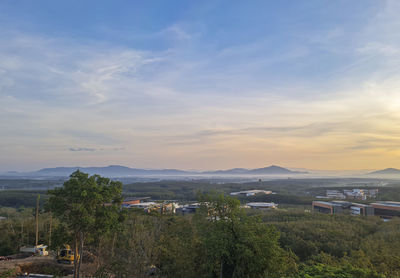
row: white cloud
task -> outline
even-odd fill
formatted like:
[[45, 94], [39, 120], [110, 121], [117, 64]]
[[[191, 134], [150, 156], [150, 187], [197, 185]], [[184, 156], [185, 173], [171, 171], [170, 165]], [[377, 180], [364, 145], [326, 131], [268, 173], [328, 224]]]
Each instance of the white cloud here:
[[380, 42], [370, 42], [364, 46], [356, 50], [362, 54], [367, 55], [380, 55], [389, 56], [398, 55], [400, 52], [400, 47], [396, 47], [392, 45], [384, 44]]
[[[34, 157], [44, 156], [43, 163], [77, 164], [77, 162], [111, 164], [123, 162], [129, 166], [136, 162], [141, 167], [173, 167], [192, 168], [241, 166], [248, 167], [270, 162], [311, 163], [300, 157], [311, 157], [317, 166], [323, 159], [338, 158], [339, 154], [364, 154], [378, 149], [387, 151], [396, 147], [395, 141], [399, 138], [400, 103], [399, 42], [384, 35], [369, 36], [378, 32], [377, 24], [370, 24], [357, 38], [357, 43], [341, 47], [340, 54], [334, 51], [335, 46], [323, 48], [333, 56], [345, 54], [351, 57], [319, 79], [313, 76], [325, 70], [321, 61], [321, 69], [309, 69], [308, 59], [326, 57], [315, 57], [311, 45], [293, 45], [275, 55], [263, 52], [268, 42], [253, 43], [202, 53], [194, 46], [187, 47], [188, 41], [195, 40], [195, 36], [186, 32], [182, 25], [173, 25], [155, 36], [173, 35], [176, 40], [175, 46], [163, 51], [146, 51], [93, 41], [80, 42], [63, 38], [51, 38], [19, 33], [5, 33], [0, 43], [0, 101], [3, 108], [0, 112], [0, 129], [3, 133], [0, 139], [0, 166], [10, 162], [6, 157], [12, 156], [16, 164], [25, 160], [27, 155]], [[328, 44], [346, 34], [338, 27], [324, 34], [317, 34], [311, 44]], [[309, 80], [285, 73], [297, 68], [308, 72]], [[390, 30], [399, 20], [390, 16], [391, 25], [383, 24], [381, 28]], [[387, 21], [382, 14], [372, 21]]]

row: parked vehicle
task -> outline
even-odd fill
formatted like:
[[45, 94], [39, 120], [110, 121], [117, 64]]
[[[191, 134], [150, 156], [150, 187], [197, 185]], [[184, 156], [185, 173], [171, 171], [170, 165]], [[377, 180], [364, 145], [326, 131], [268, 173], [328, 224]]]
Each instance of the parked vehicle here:
[[44, 256], [48, 256], [48, 251], [46, 250], [48, 246], [47, 245], [39, 244], [41, 245], [31, 246], [24, 246], [20, 248], [20, 252], [25, 253], [31, 253], [37, 255]]

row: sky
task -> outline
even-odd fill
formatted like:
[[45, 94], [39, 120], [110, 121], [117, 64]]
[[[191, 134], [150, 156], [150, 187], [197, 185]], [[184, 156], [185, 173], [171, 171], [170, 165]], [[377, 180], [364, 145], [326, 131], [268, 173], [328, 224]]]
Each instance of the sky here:
[[376, 0], [238, 1], [233, 0], [175, 1], [70, 0], [66, 1], [40, 0], [33, 1], [1, 0], [0, 9], [0, 171], [22, 171], [59, 166], [101, 166], [116, 164], [140, 168], [172, 168], [206, 170], [238, 167], [251, 168], [265, 167], [272, 164], [295, 168], [344, 170], [400, 167], [400, 0]]

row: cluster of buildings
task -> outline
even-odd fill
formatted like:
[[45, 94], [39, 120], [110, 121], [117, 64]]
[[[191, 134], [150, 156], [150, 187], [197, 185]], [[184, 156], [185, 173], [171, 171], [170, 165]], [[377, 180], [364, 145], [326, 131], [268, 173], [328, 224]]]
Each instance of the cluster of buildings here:
[[[242, 208], [247, 208], [263, 210], [276, 209], [278, 205], [272, 202], [249, 202], [242, 206]], [[245, 197], [254, 196], [258, 194], [266, 194], [264, 195], [275, 194], [271, 191], [265, 190], [259, 190], [253, 189], [255, 190], [250, 190], [235, 192], [231, 192], [230, 195], [233, 196], [241, 196]]]
[[350, 199], [365, 200], [373, 198], [377, 198], [376, 197], [378, 193], [378, 189], [345, 189], [341, 191], [337, 190], [326, 190], [326, 195], [324, 196], [316, 196], [316, 198], [323, 199]]
[[[175, 202], [169, 201], [150, 201], [151, 197], [129, 197], [124, 199], [122, 206], [123, 208], [134, 209], [141, 209], [149, 213], [155, 211], [162, 213], [174, 213], [183, 215], [195, 213], [200, 207], [200, 203], [179, 204]], [[265, 202], [250, 202], [243, 206], [243, 208], [259, 209], [261, 210], [276, 209], [278, 205], [272, 202], [271, 203]], [[245, 197], [254, 196], [258, 194], [266, 194], [264, 195], [275, 194], [271, 191], [263, 190], [258, 190], [257, 189], [244, 191], [234, 192], [229, 193], [232, 196], [243, 196]]]
[[[122, 204], [122, 208], [135, 209], [141, 209], [148, 213], [153, 212], [167, 213], [171, 213], [185, 215], [195, 213], [200, 207], [200, 203], [191, 203], [182, 205], [174, 202], [168, 202], [164, 201], [160, 202], [149, 201], [150, 197], [129, 197], [124, 200]], [[272, 202], [250, 202], [242, 206], [242, 208], [258, 209], [263, 210], [276, 209], [278, 205]]]
[[153, 212], [168, 213], [176, 213], [176, 210], [180, 208], [180, 207], [181, 206], [176, 203], [172, 202], [160, 202], [146, 201], [151, 198], [149, 197], [129, 197], [124, 200], [122, 204], [122, 208], [134, 209], [134, 208], [138, 209], [142, 209], [146, 212], [149, 213], [155, 211]]
[[393, 217], [400, 217], [400, 202], [395, 202], [387, 201], [377, 202], [369, 204], [363, 204], [351, 202], [343, 201], [313, 201], [312, 205], [313, 211], [330, 214], [346, 214], [367, 216], [371, 216], [375, 215], [385, 219], [389, 219]]

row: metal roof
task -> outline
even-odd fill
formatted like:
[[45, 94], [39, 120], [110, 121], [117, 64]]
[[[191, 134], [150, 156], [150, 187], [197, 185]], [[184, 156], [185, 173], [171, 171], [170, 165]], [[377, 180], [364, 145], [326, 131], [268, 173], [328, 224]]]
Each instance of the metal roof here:
[[245, 204], [248, 206], [258, 207], [256, 206], [261, 207], [271, 207], [276, 206], [278, 205], [272, 202], [270, 203], [264, 202], [253, 202]]
[[124, 199], [123, 202], [127, 202], [132, 201], [141, 200], [150, 199], [150, 197], [128, 197]]
[[384, 202], [379, 202], [371, 203], [371, 205], [380, 205], [384, 206], [393, 207], [400, 208], [400, 202], [386, 201], [382, 201]]

